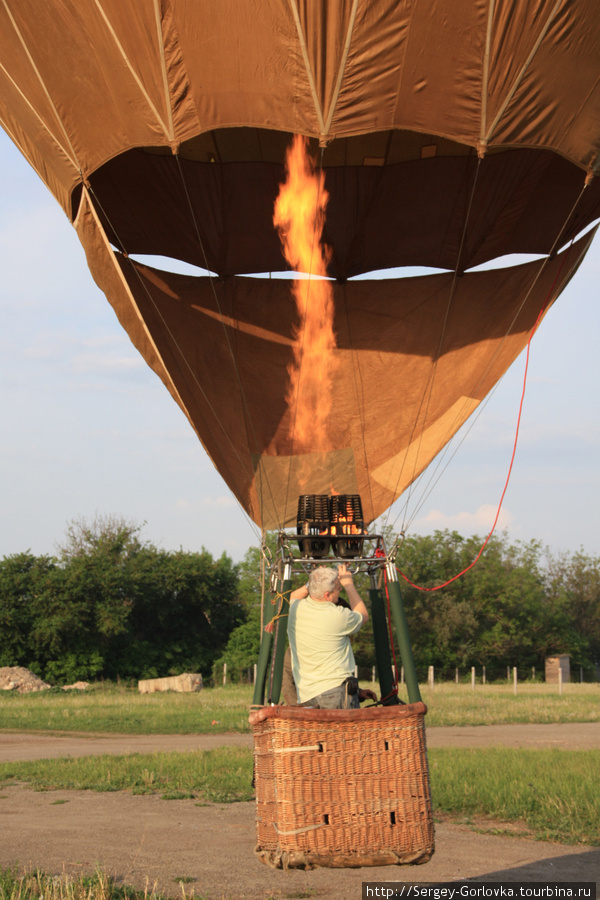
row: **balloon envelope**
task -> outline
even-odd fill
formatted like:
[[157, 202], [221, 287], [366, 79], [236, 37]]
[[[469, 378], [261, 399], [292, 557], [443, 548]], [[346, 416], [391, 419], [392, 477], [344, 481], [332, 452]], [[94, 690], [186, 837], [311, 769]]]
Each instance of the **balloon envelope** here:
[[[195, 0], [45, 0], [4, 0], [0, 7], [0, 116], [3, 126], [57, 198], [77, 229], [91, 270], [133, 341], [179, 403], [225, 480], [254, 520], [267, 529], [292, 523], [299, 493], [361, 493], [367, 521], [384, 511], [420, 473], [470, 415], [522, 349], [539, 314], [551, 305], [578, 266], [592, 237], [566, 245], [600, 215], [600, 187], [596, 173], [600, 140], [600, 20], [594, 0], [499, 0], [491, 5], [462, 0], [417, 5], [389, 0], [285, 0], [199, 2]], [[308, 136], [330, 195], [323, 241], [331, 247], [338, 363], [332, 389], [335, 418], [327, 427], [324, 453], [294, 453], [294, 425], [284, 398], [296, 311], [286, 282], [242, 276], [287, 268], [272, 220], [275, 197], [284, 178], [284, 154], [294, 132]], [[131, 260], [130, 253], [176, 257], [216, 273], [212, 279], [185, 277], [151, 269]], [[441, 270], [423, 278], [352, 281], [357, 274], [416, 264]], [[511, 252], [550, 255], [540, 262], [483, 272], [469, 270]]]

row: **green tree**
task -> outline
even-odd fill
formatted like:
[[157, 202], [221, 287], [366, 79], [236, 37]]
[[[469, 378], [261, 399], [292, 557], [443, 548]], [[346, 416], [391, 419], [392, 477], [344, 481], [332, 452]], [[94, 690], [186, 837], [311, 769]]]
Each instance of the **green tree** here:
[[32, 629], [35, 621], [35, 605], [40, 594], [43, 590], [50, 574], [56, 570], [57, 562], [53, 557], [46, 556], [36, 557], [27, 552], [4, 557], [0, 562], [0, 666], [24, 666], [29, 667], [37, 661], [36, 649], [31, 638]]
[[206, 676], [210, 675], [214, 661], [224, 648], [231, 632], [244, 619], [244, 609], [238, 598], [237, 568], [225, 553], [216, 561], [206, 549], [198, 553], [169, 553], [148, 547], [139, 558], [136, 576], [136, 602], [130, 617], [130, 633], [126, 644], [120, 641], [118, 657], [112, 661], [112, 668], [127, 676], [135, 668], [142, 674], [136, 677], [153, 677], [190, 671], [199, 671]]
[[248, 672], [252, 672], [254, 665], [257, 661], [259, 652], [261, 634], [260, 629], [260, 610], [255, 607], [248, 612], [246, 621], [236, 627], [231, 633], [225, 649], [219, 658], [215, 661], [213, 669], [213, 678], [216, 684], [222, 676], [224, 663], [227, 665], [228, 680], [236, 682], [245, 680]]
[[[418, 664], [436, 666], [449, 673], [456, 666], [463, 668], [475, 665], [503, 669], [507, 666], [541, 667], [548, 653], [569, 652], [578, 645], [577, 635], [564, 617], [564, 607], [548, 601], [547, 592], [547, 572], [542, 559], [542, 546], [537, 542], [510, 544], [506, 535], [493, 536], [475, 566], [468, 568], [478, 554], [484, 540], [476, 535], [466, 539], [455, 532], [444, 531], [425, 537], [412, 537], [402, 545], [401, 568], [413, 582], [421, 587], [443, 587], [436, 591], [422, 592], [409, 585], [404, 590], [410, 632]], [[463, 571], [461, 578], [450, 580]]]
[[34, 623], [31, 637], [37, 649], [38, 665], [43, 666], [44, 676], [53, 682], [64, 683], [78, 679], [92, 679], [99, 676], [114, 677], [107, 663], [114, 639], [127, 634], [129, 617], [136, 600], [134, 574], [137, 560], [144, 547], [139, 538], [140, 527], [114, 517], [102, 519], [97, 517], [89, 526], [84, 520], [77, 520], [68, 526], [66, 543], [60, 548], [60, 562], [49, 575], [34, 602]]
[[232, 630], [244, 619], [244, 607], [238, 598], [238, 569], [225, 554], [216, 560], [205, 550], [195, 553], [161, 551], [140, 539], [140, 526], [117, 517], [96, 517], [89, 525], [83, 518], [70, 524], [58, 559], [24, 554], [4, 560], [0, 567], [0, 638], [4, 638], [1, 659], [7, 665], [24, 664], [55, 684], [98, 677], [138, 679], [198, 670], [208, 677], [215, 658], [223, 651]]
[[557, 641], [556, 652], [567, 652], [572, 654], [574, 663], [586, 667], [600, 664], [600, 559], [590, 557], [581, 550], [574, 554], [564, 554], [549, 558], [547, 591], [548, 603], [561, 610], [564, 632]]

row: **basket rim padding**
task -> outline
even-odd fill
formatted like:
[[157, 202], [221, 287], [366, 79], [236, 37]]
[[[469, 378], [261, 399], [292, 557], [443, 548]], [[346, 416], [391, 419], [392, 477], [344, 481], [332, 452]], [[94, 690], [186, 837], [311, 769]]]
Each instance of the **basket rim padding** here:
[[249, 722], [253, 727], [270, 718], [319, 722], [357, 722], [373, 720], [397, 720], [426, 714], [428, 708], [424, 702], [420, 701], [416, 703], [382, 707], [370, 707], [363, 709], [334, 710], [287, 706], [286, 705], [266, 706], [250, 712]]

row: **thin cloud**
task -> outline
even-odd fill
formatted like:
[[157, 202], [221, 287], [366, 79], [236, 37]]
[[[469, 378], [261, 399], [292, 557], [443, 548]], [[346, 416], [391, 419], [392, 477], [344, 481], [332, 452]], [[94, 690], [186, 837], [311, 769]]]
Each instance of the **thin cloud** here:
[[51, 334], [45, 333], [38, 335], [34, 343], [23, 350], [23, 356], [28, 359], [43, 362], [62, 372], [68, 371], [75, 374], [97, 374], [101, 375], [126, 373], [135, 370], [146, 368], [143, 359], [133, 351], [129, 342], [119, 336], [107, 335], [86, 339], [77, 338], [63, 332]]
[[200, 503], [201, 506], [227, 508], [235, 506], [235, 500], [233, 496], [227, 495], [220, 495], [215, 497], [203, 497]]
[[[476, 533], [490, 530], [496, 516], [497, 508], [490, 504], [483, 504], [475, 512], [465, 511], [449, 514], [439, 510], [432, 510], [425, 516], [415, 521], [415, 530], [455, 530], [461, 533]], [[513, 516], [506, 508], [502, 507], [496, 528], [502, 530], [507, 529], [514, 520]]]
[[181, 498], [177, 500], [175, 505], [177, 509], [187, 510], [193, 506], [197, 508], [209, 508], [213, 509], [218, 508], [230, 508], [235, 506], [235, 500], [233, 496], [229, 495], [219, 495], [215, 496], [203, 496], [200, 500], [193, 503], [189, 500]]
[[113, 374], [117, 374], [131, 371], [133, 369], [141, 369], [145, 364], [141, 357], [127, 356], [114, 356], [105, 354], [91, 353], [86, 354], [81, 354], [71, 357], [70, 361], [71, 367], [73, 372], [78, 374], [91, 373], [104, 374], [108, 373]]

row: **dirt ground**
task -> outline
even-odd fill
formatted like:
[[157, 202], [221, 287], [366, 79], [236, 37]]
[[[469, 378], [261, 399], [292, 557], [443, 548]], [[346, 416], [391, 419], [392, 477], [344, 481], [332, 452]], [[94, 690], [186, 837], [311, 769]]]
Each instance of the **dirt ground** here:
[[[88, 874], [100, 868], [118, 881], [142, 888], [149, 885], [172, 897], [182, 897], [181, 878], [187, 893], [216, 900], [224, 898], [314, 897], [360, 899], [362, 882], [434, 882], [463, 880], [521, 882], [587, 881], [600, 883], [600, 850], [531, 841], [518, 836], [498, 836], [443, 822], [436, 826], [436, 853], [430, 862], [420, 867], [387, 867], [363, 869], [320, 869], [309, 871], [272, 871], [254, 858], [254, 803], [200, 806], [194, 800], [164, 801], [157, 796], [69, 791], [35, 792], [22, 785], [13, 785], [0, 791], [0, 864], [39, 868], [48, 873]], [[109, 753], [151, 752], [157, 750], [205, 749], [227, 743], [252, 744], [249, 735], [171, 736], [61, 736], [0, 733], [0, 761]], [[525, 725], [427, 729], [428, 746], [507, 746], [582, 748], [600, 747], [600, 723], [557, 726]]]

